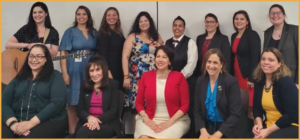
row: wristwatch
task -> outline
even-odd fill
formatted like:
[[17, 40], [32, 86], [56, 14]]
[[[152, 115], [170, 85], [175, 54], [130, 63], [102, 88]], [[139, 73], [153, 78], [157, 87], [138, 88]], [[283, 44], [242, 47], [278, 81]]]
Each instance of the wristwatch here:
[[13, 120], [15, 121], [11, 121], [8, 126], [9, 128], [14, 124], [18, 122], [19, 121]]

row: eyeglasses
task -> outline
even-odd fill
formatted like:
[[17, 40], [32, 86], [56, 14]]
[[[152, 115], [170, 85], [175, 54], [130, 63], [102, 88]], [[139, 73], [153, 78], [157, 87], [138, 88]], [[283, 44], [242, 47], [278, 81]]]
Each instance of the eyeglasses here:
[[33, 60], [35, 58], [37, 60], [41, 60], [46, 56], [36, 55], [38, 56], [30, 55], [27, 57], [31, 60]]
[[269, 13], [269, 16], [274, 16], [276, 14], [278, 16], [283, 12], [280, 11], [275, 12]]
[[216, 23], [216, 21], [204, 21], [205, 24], [212, 24]]

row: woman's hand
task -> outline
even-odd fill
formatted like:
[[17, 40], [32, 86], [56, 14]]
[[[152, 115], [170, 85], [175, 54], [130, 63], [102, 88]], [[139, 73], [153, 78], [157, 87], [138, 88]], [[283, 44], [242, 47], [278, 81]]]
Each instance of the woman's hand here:
[[97, 124], [102, 123], [99, 119], [93, 116], [91, 116], [89, 117], [87, 122], [91, 124]]
[[69, 87], [70, 78], [68, 74], [67, 73], [63, 73], [62, 75], [65, 83], [67, 87], [68, 85]]
[[266, 129], [262, 129], [260, 132], [260, 134], [255, 136], [254, 138], [266, 138], [270, 133], [267, 128]]
[[31, 47], [37, 44], [43, 44], [41, 43], [32, 43], [28, 44], [26, 48], [31, 49]]
[[260, 125], [254, 125], [253, 129], [252, 130], [252, 131], [254, 135], [254, 136], [258, 136], [261, 132], [261, 130], [264, 128]]
[[159, 125], [158, 123], [158, 127], [159, 128], [155, 129], [155, 133], [159, 133], [163, 131], [173, 125], [173, 124], [169, 119], [168, 121], [160, 123]]
[[206, 129], [202, 129], [200, 133], [199, 139], [209, 139], [210, 135], [211, 136], [207, 131]]
[[254, 88], [254, 83], [247, 81], [247, 87], [250, 88]]
[[219, 131], [216, 131], [214, 134], [209, 137], [209, 139], [218, 139], [222, 138], [223, 134]]
[[158, 126], [153, 120], [152, 120], [147, 116], [146, 116], [142, 118], [144, 122], [148, 127], [154, 131], [155, 131], [156, 128], [157, 130]]
[[131, 83], [130, 85], [131, 81], [130, 78], [126, 78], [128, 79], [124, 79], [123, 86], [125, 89], [129, 90], [131, 87]]
[[19, 135], [21, 135], [25, 134], [31, 129], [34, 127], [33, 123], [32, 123], [29, 121], [25, 121], [18, 123], [18, 125], [16, 127], [16, 131], [13, 132], [15, 132]]
[[88, 130], [92, 130], [92, 131], [96, 129], [99, 130], [100, 130], [100, 126], [99, 123], [87, 123], [89, 122], [86, 123], [82, 126], [86, 126], [90, 129]]

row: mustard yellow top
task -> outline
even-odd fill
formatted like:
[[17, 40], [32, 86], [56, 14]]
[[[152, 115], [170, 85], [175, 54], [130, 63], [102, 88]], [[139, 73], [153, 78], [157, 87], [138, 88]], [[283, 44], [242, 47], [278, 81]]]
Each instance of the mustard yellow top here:
[[[272, 89], [273, 91], [273, 85], [268, 93], [267, 91], [266, 93], [265, 88], [265, 87], [263, 88], [262, 103], [262, 108], [265, 110], [266, 114], [266, 127], [270, 127], [271, 125], [275, 124], [275, 123], [282, 115], [277, 109], [274, 103], [273, 98]], [[297, 124], [293, 123], [290, 125], [298, 126]]]

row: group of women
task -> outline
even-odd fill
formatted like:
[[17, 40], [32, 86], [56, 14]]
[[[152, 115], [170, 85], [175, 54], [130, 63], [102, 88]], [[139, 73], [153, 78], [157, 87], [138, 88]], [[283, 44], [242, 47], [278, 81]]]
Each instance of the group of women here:
[[[238, 138], [245, 136], [240, 122], [243, 115], [240, 88], [247, 90], [250, 98], [249, 102], [248, 117], [255, 120], [254, 132], [246, 136], [257, 138], [264, 138], [268, 137], [279, 138], [298, 137], [298, 26], [288, 24], [284, 21], [286, 15], [282, 6], [277, 4], [272, 5], [269, 10], [269, 20], [274, 25], [265, 31], [264, 52], [260, 54], [261, 44], [259, 36], [251, 27], [251, 23], [247, 12], [242, 10], [235, 13], [233, 17], [233, 25], [236, 32], [231, 37], [231, 46], [227, 37], [220, 32], [218, 18], [212, 13], [207, 14], [205, 18], [205, 33], [198, 36], [196, 42], [184, 35], [185, 25], [184, 19], [180, 16], [175, 19], [172, 26], [174, 36], [164, 43], [156, 29], [154, 22], [149, 13], [141, 11], [137, 16], [126, 40], [123, 34], [118, 10], [110, 6], [104, 13], [98, 32], [94, 27], [90, 10], [84, 6], [79, 6], [76, 11], [74, 25], [65, 31], [60, 44], [58, 33], [51, 23], [50, 16], [47, 6], [41, 2], [36, 2], [31, 9], [27, 24], [20, 29], [6, 43], [6, 48], [14, 48], [29, 52], [23, 67], [16, 77], [10, 82], [3, 93], [2, 105], [3, 109], [2, 118], [3, 137], [30, 137], [34, 138], [49, 137], [60, 137], [64, 130], [69, 129], [69, 133], [81, 138], [96, 137], [107, 138], [115, 136], [121, 137], [121, 128], [117, 116], [119, 100], [119, 90], [124, 90], [127, 94], [125, 98], [125, 108], [131, 108], [136, 117], [134, 138], [180, 138], [187, 133], [191, 137], [208, 138]], [[61, 60], [61, 74], [54, 69], [51, 56], [56, 56], [59, 50], [61, 55], [73, 54], [81, 50], [85, 50], [91, 54], [87, 57]]]

